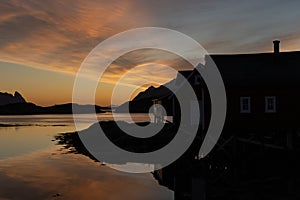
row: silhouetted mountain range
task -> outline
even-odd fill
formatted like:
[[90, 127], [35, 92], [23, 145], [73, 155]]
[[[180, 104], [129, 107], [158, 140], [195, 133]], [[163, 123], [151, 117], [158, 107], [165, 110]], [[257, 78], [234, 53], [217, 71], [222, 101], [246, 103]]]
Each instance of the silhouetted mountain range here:
[[66, 104], [56, 105], [45, 107], [39, 106], [32, 103], [16, 103], [12, 104], [9, 104], [0, 106], [0, 115], [21, 115], [42, 114], [73, 114], [72, 106], [76, 106], [77, 107], [76, 111], [78, 112], [74, 113], [74, 114], [78, 114], [93, 113], [95, 109], [97, 114], [98, 113], [103, 113], [102, 107], [95, 105], [97, 106], [91, 105], [81, 105], [69, 103]]
[[114, 110], [117, 112], [121, 113], [126, 112], [126, 107], [127, 109], [129, 104], [129, 109], [131, 113], [148, 113], [150, 108], [153, 104], [153, 100], [156, 99], [161, 99], [162, 97], [170, 95], [172, 93], [167, 87], [167, 85], [172, 84], [174, 80], [173, 80], [169, 82], [156, 88], [152, 86], [151, 86], [147, 89], [145, 91], [141, 92], [132, 100], [124, 103]]
[[15, 93], [14, 95], [7, 93], [0, 93], [0, 115], [19, 115], [42, 114], [72, 114], [73, 112], [72, 108], [76, 106], [76, 114], [92, 113], [96, 111], [96, 113], [101, 113], [106, 112], [102, 110], [104, 109], [108, 109], [100, 106], [88, 105], [82, 105], [70, 103], [50, 106], [46, 107], [39, 106], [32, 103], [26, 102], [25, 100], [20, 93], [16, 92]]
[[16, 103], [26, 103], [25, 99], [23, 98], [21, 94], [16, 91], [14, 94], [15, 95], [10, 94], [5, 92], [6, 93], [1, 93], [0, 91], [0, 106], [3, 105], [11, 104]]

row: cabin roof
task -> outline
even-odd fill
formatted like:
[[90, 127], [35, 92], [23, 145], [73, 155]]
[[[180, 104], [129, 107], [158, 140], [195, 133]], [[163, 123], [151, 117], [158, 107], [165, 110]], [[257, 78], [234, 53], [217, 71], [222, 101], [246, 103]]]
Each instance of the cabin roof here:
[[[222, 76], [224, 82], [225, 88], [252, 88], [256, 89], [263, 88], [288, 88], [290, 89], [294, 87], [299, 88], [300, 86], [300, 51], [295, 51], [293, 52], [265, 53], [249, 54], [233, 54], [211, 55], [210, 56], [218, 68]], [[195, 70], [178, 71], [180, 74], [192, 83], [192, 77], [199, 72]], [[183, 80], [177, 75], [175, 84], [181, 88]], [[206, 63], [204, 67], [209, 67], [211, 62], [208, 56], [205, 57]], [[166, 94], [163, 98], [167, 96], [170, 98], [170, 94]]]
[[[252, 54], [219, 55], [212, 55], [210, 56], [218, 68], [221, 74], [224, 81], [225, 86], [237, 86], [235, 87], [244, 86], [268, 86], [277, 85], [283, 86], [287, 85], [291, 86], [296, 85], [300, 86], [300, 51], [296, 51], [294, 52], [266, 53]], [[209, 60], [206, 56], [206, 63]]]

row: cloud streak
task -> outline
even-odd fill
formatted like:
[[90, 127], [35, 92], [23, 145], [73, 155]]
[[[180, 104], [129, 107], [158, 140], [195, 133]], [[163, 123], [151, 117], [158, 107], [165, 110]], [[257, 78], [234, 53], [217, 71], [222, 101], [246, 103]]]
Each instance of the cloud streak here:
[[[235, 53], [272, 51], [272, 40], [276, 38], [282, 40], [282, 50], [300, 50], [300, 26], [298, 26], [300, 1], [258, 0], [248, 1], [222, 0], [210, 1], [206, 0], [172, 1], [126, 0], [120, 1], [114, 0], [110, 1], [94, 0], [87, 1], [75, 0], [45, 0], [41, 1], [31, 0], [0, 1], [0, 61], [20, 64], [36, 68], [75, 75], [81, 63], [91, 50], [102, 41], [115, 34], [134, 28], [152, 26], [168, 28], [182, 32], [192, 37], [205, 47], [209, 53]], [[191, 66], [179, 57], [166, 52], [148, 49], [144, 49], [123, 55], [112, 63], [102, 80], [107, 83], [113, 84], [133, 67], [146, 64], [148, 69], [136, 71], [141, 75], [135, 78], [131, 73], [124, 84], [128, 86], [139, 84], [144, 80], [153, 75], [149, 69], [149, 63], [163, 76], [157, 80], [162, 83], [167, 81], [175, 75], [170, 71], [154, 67], [153, 63], [185, 70]], [[112, 52], [107, 48], [107, 56]]]
[[300, 33], [300, 27], [294, 25], [298, 23], [300, 3], [296, 1], [283, 2], [275, 0], [259, 1], [205, 1], [166, 1], [162, 2], [140, 1], [112, 1], [48, 0], [40, 1], [30, 0], [26, 1], [18, 0], [0, 1], [0, 56], [0, 61], [14, 62], [49, 70], [56, 70], [74, 74], [89, 51], [100, 42], [112, 35], [131, 28], [147, 26], [160, 26], [177, 30], [188, 34], [200, 42], [211, 52], [219, 53], [257, 51], [261, 49], [267, 50], [266, 45], [274, 38], [285, 38], [289, 44], [291, 39]]
[[120, 2], [112, 1], [97, 2], [91, 1], [85, 2], [77, 0], [73, 1], [17, 1], [5, 1], [0, 3], [1, 14], [0, 21], [0, 49], [1, 53], [0, 60], [10, 62], [14, 62], [44, 69], [72, 73], [76, 71], [81, 62], [91, 49], [101, 41], [113, 34], [126, 29], [125, 25], [119, 24], [124, 20], [119, 20], [124, 16], [129, 3], [125, 1]]

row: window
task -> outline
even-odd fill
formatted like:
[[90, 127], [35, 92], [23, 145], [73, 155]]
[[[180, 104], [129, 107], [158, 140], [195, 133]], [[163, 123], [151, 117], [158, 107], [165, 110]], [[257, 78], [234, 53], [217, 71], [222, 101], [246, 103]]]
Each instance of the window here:
[[195, 74], [194, 85], [199, 85], [201, 82], [201, 76], [197, 74], [196, 76]]
[[269, 113], [273, 113], [276, 112], [276, 97], [274, 96], [266, 96], [265, 99], [265, 112]]
[[240, 113], [250, 113], [251, 111], [251, 101], [250, 103], [251, 98], [249, 97], [240, 97]]

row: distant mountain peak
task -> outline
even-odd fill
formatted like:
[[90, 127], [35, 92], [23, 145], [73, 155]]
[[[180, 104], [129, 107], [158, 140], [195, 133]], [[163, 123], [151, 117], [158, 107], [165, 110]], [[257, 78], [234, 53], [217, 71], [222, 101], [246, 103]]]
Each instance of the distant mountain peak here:
[[26, 103], [25, 99], [23, 97], [19, 92], [15, 91], [14, 95], [10, 94], [11, 93], [3, 92], [5, 93], [0, 92], [0, 105], [4, 105], [18, 103]]
[[14, 94], [15, 98], [17, 96], [21, 96], [21, 94], [17, 91], [15, 91]]
[[170, 90], [168, 90], [168, 87], [173, 84], [175, 80], [174, 79], [168, 82], [163, 85], [161, 85], [157, 87], [152, 86], [152, 85], [146, 89], [146, 90], [139, 93], [133, 100], [133, 101], [137, 101], [145, 99], [152, 99], [159, 98], [168, 94], [170, 94]]
[[24, 103], [25, 102], [26, 102], [24, 98], [23, 97], [19, 92], [15, 91], [14, 96], [14, 97]]

